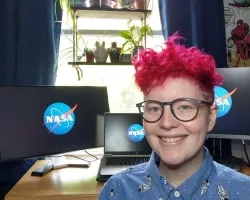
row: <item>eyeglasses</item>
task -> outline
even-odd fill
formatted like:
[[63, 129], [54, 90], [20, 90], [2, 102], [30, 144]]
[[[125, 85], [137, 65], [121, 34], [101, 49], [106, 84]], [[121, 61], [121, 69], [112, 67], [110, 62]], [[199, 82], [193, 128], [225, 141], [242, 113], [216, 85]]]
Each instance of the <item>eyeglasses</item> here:
[[145, 121], [152, 123], [157, 122], [162, 116], [164, 112], [164, 107], [165, 105], [169, 105], [172, 113], [175, 118], [183, 122], [188, 122], [193, 120], [197, 115], [199, 111], [199, 109], [202, 104], [205, 105], [209, 106], [213, 105], [213, 103], [195, 99], [189, 98], [180, 98], [174, 100], [170, 102], [161, 102], [153, 100], [149, 100], [136, 104], [136, 107], [138, 107], [140, 113]]

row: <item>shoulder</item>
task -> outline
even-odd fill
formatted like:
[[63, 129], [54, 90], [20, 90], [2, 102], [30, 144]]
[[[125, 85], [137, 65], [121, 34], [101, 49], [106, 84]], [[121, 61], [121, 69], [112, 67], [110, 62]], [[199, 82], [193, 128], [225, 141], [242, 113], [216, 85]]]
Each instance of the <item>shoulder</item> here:
[[218, 189], [222, 189], [229, 192], [231, 195], [232, 196], [239, 196], [239, 200], [242, 196], [250, 195], [250, 177], [241, 173], [238, 172], [230, 168], [214, 162], [215, 163], [216, 171], [215, 175], [213, 179], [213, 182]]
[[143, 178], [144, 180], [146, 173], [147, 175], [146, 168], [147, 163], [143, 163], [143, 164], [136, 165], [118, 173], [119, 174], [114, 175], [110, 178], [113, 183], [115, 183], [120, 182], [118, 183], [127, 185], [128, 181], [131, 184], [136, 184], [140, 183]]
[[148, 163], [144, 163], [142, 164], [136, 165], [110, 177], [109, 179], [104, 185], [100, 194], [99, 199], [99, 200], [106, 199], [113, 197], [119, 197], [119, 199], [128, 199], [130, 196], [130, 194], [135, 194], [137, 193], [139, 189], [139, 185], [143, 182], [145, 182], [146, 177], [146, 173], [145, 168], [147, 164]]
[[218, 178], [218, 180], [223, 180], [233, 182], [236, 184], [238, 183], [241, 184], [250, 184], [250, 177], [230, 168], [215, 162], [216, 170], [216, 178]]

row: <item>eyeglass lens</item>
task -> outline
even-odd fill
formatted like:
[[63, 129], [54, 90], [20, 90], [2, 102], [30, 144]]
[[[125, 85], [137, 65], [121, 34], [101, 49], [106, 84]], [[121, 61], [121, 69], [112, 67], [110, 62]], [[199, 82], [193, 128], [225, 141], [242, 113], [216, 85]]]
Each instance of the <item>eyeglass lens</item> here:
[[[176, 118], [180, 120], [187, 121], [193, 119], [196, 115], [198, 111], [198, 106], [196, 102], [192, 100], [178, 100], [172, 102], [174, 103], [170, 104], [170, 108], [173, 114]], [[141, 111], [144, 119], [148, 121], [156, 121], [162, 116], [163, 110], [162, 105], [160, 102], [150, 101], [146, 101], [148, 102], [144, 102], [141, 106]]]

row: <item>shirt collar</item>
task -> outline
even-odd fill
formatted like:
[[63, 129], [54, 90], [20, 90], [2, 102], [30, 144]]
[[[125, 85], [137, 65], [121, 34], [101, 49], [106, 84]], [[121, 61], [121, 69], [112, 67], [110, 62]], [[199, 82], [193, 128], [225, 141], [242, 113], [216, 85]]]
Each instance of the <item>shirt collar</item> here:
[[[177, 188], [178, 190], [185, 199], [192, 199], [193, 194], [198, 190], [199, 191], [201, 196], [206, 191], [202, 191], [202, 185], [205, 183], [210, 183], [212, 175], [215, 170], [215, 167], [211, 156], [209, 152], [205, 147], [204, 150], [204, 160], [202, 165], [199, 170]], [[151, 176], [151, 180], [153, 184], [156, 184], [156, 186], [160, 185], [165, 195], [169, 196], [170, 193], [174, 188], [169, 184], [167, 182], [161, 175], [158, 169], [158, 164], [160, 161], [160, 157], [153, 151], [151, 155], [151, 157], [148, 163], [147, 162], [146, 170], [149, 174]]]

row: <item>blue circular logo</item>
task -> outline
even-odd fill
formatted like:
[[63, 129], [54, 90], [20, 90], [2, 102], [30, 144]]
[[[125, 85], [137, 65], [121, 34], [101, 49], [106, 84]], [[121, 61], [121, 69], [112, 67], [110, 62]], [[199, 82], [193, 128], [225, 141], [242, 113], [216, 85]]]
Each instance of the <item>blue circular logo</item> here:
[[49, 133], [52, 133], [56, 135], [63, 135], [69, 132], [73, 127], [75, 123], [75, 119], [74, 110], [76, 109], [77, 105], [76, 105], [72, 108], [71, 108], [67, 105], [63, 103], [53, 103], [45, 110], [44, 115], [44, 123], [46, 127], [49, 131]]
[[143, 140], [145, 136], [145, 134], [144, 130], [142, 126], [138, 124], [135, 124], [131, 125], [128, 129], [128, 137], [131, 141], [135, 142], [139, 142]]
[[230, 93], [225, 89], [221, 87], [217, 86], [214, 88], [215, 96], [215, 102], [213, 103], [217, 104], [218, 108], [218, 110], [217, 117], [221, 117], [226, 115], [230, 110], [232, 106], [232, 99]]

